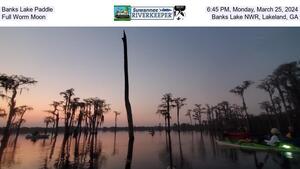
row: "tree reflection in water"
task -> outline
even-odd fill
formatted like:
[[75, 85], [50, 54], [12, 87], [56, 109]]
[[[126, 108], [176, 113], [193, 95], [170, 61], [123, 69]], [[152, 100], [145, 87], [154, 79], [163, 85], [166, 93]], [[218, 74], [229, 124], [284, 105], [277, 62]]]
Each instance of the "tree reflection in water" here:
[[201, 131], [201, 135], [199, 141], [199, 145], [198, 149], [199, 147], [199, 152], [201, 156], [201, 160], [202, 158], [205, 162], [206, 156], [206, 144], [205, 146], [203, 135]]
[[167, 165], [168, 167], [170, 163], [169, 159], [168, 155], [169, 156], [168, 146], [168, 142], [167, 141], [163, 147], [162, 145], [162, 149], [161, 149], [158, 154], [159, 156], [160, 161], [161, 161], [163, 166], [165, 167], [163, 168], [167, 168]]
[[113, 148], [112, 156], [113, 156], [117, 154], [118, 154], [118, 149], [116, 147], [117, 142], [116, 144], [117, 133], [118, 132], [114, 131], [114, 135]]
[[[81, 169], [90, 168], [102, 168], [107, 160], [106, 156], [102, 154], [102, 145], [101, 141], [97, 139], [97, 134], [92, 134], [88, 136], [87, 135], [80, 139], [80, 134], [76, 137], [64, 137], [58, 154], [54, 153], [56, 149], [57, 135], [52, 138], [48, 140], [41, 140], [41, 154], [46, 156], [42, 157], [43, 161], [39, 168], [43, 169], [54, 168], [60, 169], [77, 168], [83, 168]], [[2, 165], [3, 166], [10, 168], [11, 166], [14, 167], [17, 165], [15, 161], [16, 150], [20, 147], [17, 146], [17, 136], [13, 139], [9, 139], [6, 145], [5, 150], [2, 146], [0, 169]], [[53, 162], [53, 155], [56, 158]]]
[[134, 143], [134, 139], [129, 139], [128, 144], [128, 148], [126, 162], [125, 169], [131, 169], [132, 160], [133, 150]]
[[[153, 164], [153, 169], [166, 169], [171, 168], [170, 162], [169, 141], [165, 142], [165, 135], [155, 135], [152, 140], [147, 132], [138, 132], [136, 142], [122, 142], [127, 136], [125, 132], [121, 133], [118, 132], [116, 136], [112, 133], [90, 134], [86, 135], [65, 137], [61, 134], [56, 138], [51, 138], [34, 142], [25, 139], [24, 135], [20, 135], [16, 141], [15, 135], [11, 136], [4, 151], [0, 168], [7, 169], [29, 168], [27, 167], [42, 169], [61, 169], [66, 168], [83, 169], [100, 168], [104, 169], [123, 168], [128, 169], [139, 168], [152, 169], [151, 166], [143, 166], [144, 162]], [[172, 151], [173, 168], [180, 169], [215, 168], [219, 168], [223, 166], [226, 168], [264, 169], [279, 168], [286, 169], [299, 167], [299, 156], [292, 154], [294, 159], [288, 159], [282, 154], [247, 151], [242, 151], [238, 149], [222, 147], [216, 144], [213, 137], [204, 133], [201, 139], [201, 132], [194, 132], [193, 140], [190, 132], [180, 132], [180, 136], [177, 132], [172, 132], [171, 134], [173, 153]], [[191, 146], [194, 147], [195, 153], [191, 153]], [[112, 155], [113, 152], [119, 153], [116, 155]], [[195, 143], [191, 145], [191, 140]], [[121, 143], [119, 148], [117, 143]], [[108, 161], [108, 155], [111, 157]], [[147, 147], [143, 147], [146, 143]]]
[[[100, 140], [99, 141], [96, 133], [94, 134], [85, 135], [83, 140], [80, 139], [81, 135], [77, 135], [77, 137], [65, 137], [64, 136], [59, 156], [54, 165], [56, 169], [75, 168], [97, 168], [101, 169], [105, 164], [106, 160], [107, 162], [107, 157], [103, 154], [102, 153], [102, 144]], [[73, 157], [73, 161], [69, 159]], [[72, 152], [73, 150], [73, 154], [71, 154]]]
[[214, 134], [215, 133], [210, 133], [209, 136], [210, 143], [212, 148], [212, 151], [214, 159], [215, 159], [217, 154], [216, 147], [216, 141], [215, 143], [216, 138]]
[[181, 132], [178, 132], [178, 141], [179, 145], [180, 159], [180, 164], [181, 168], [182, 168], [184, 164], [184, 160], [182, 148], [181, 139]]
[[181, 132], [178, 132], [178, 139], [179, 155], [179, 165], [177, 165], [179, 169], [192, 169], [192, 167], [190, 163], [189, 159], [187, 159], [184, 157], [183, 148], [181, 140]]
[[6, 144], [5, 145], [1, 147], [0, 158], [1, 156], [0, 167], [1, 168], [2, 168], [1, 165], [5, 166], [9, 168], [12, 166], [17, 164], [15, 156], [16, 155], [16, 151], [19, 147], [17, 145], [17, 140], [16, 142], [17, 137], [14, 139], [8, 139]]
[[252, 154], [254, 155], [254, 159], [255, 167], [258, 169], [262, 169], [265, 165], [265, 164], [269, 158], [269, 153], [267, 153], [263, 161], [261, 162], [260, 163], [257, 157], [257, 153], [255, 152]]
[[[177, 133], [178, 139], [178, 145], [177, 143], [175, 144], [174, 142], [173, 149], [174, 150], [171, 154], [169, 145], [170, 143], [168, 139], [165, 144], [165, 145], [159, 152], [159, 158], [161, 161], [165, 169], [191, 169], [193, 168], [191, 162], [189, 161], [193, 159], [191, 159], [185, 158], [184, 154], [184, 150], [189, 150], [184, 148], [187, 148], [183, 146], [181, 138], [182, 138], [181, 132], [179, 132]], [[189, 153], [190, 153], [190, 151], [186, 152]], [[191, 155], [193, 154], [188, 154]], [[197, 158], [199, 157], [194, 157]]]

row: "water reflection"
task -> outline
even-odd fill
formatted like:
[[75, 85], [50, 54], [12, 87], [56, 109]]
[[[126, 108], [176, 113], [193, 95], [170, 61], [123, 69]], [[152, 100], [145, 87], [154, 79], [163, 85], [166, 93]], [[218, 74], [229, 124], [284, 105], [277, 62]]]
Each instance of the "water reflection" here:
[[3, 149], [3, 154], [1, 154], [2, 159], [1, 162], [1, 167], [2, 165], [2, 164], [11, 167], [9, 166], [13, 166], [17, 164], [16, 157], [15, 159], [16, 153], [16, 151], [18, 147], [17, 148], [16, 140], [14, 139], [10, 139], [12, 140], [8, 140], [8, 142], [6, 146], [7, 146], [6, 149]]
[[199, 144], [198, 150], [199, 148], [199, 152], [201, 156], [203, 161], [205, 161], [206, 157], [206, 150], [204, 140], [202, 133], [201, 134], [198, 144]]
[[[6, 169], [29, 168], [52, 169], [72, 168], [79, 169], [90, 169], [94, 168], [107, 169], [118, 169], [122, 168], [129, 169], [167, 169], [172, 167], [178, 169], [187, 169], [210, 168], [217, 169], [221, 168], [270, 169], [277, 168], [292, 169], [299, 168], [300, 158], [299, 154], [289, 153], [281, 154], [261, 152], [251, 152], [221, 147], [215, 144], [215, 135], [202, 134], [199, 132], [183, 132], [179, 133], [174, 131], [170, 135], [171, 141], [167, 138], [164, 132], [152, 136], [147, 132], [136, 132], [136, 137], [134, 142], [129, 141], [127, 132], [101, 132], [97, 134], [85, 134], [66, 137], [61, 133], [48, 139], [34, 141], [26, 140], [24, 135], [21, 134], [17, 137], [14, 135], [10, 137], [1, 156], [0, 169]], [[170, 147], [172, 148], [171, 154]]]
[[113, 156], [118, 154], [117, 143], [117, 133], [118, 132], [114, 131], [114, 137], [113, 146], [113, 150], [112, 154]]
[[181, 134], [182, 133], [178, 132], [178, 138], [179, 146], [179, 150], [180, 154], [179, 152], [180, 156], [180, 167], [182, 168], [184, 164], [184, 160], [182, 148], [181, 138]]
[[129, 139], [128, 144], [128, 148], [126, 162], [125, 169], [131, 169], [132, 160], [133, 152], [134, 139]]
[[264, 159], [262, 160], [264, 161], [259, 161], [257, 157], [257, 153], [255, 152], [253, 152], [254, 159], [255, 165], [257, 169], [262, 169], [267, 161], [268, 161], [269, 158], [269, 154], [268, 153], [266, 154]]
[[[90, 135], [85, 135], [83, 140], [82, 140], [79, 134], [77, 137], [72, 137], [64, 136], [58, 157], [55, 162], [54, 166], [58, 169], [69, 168], [102, 168], [105, 164], [107, 157], [103, 154], [102, 153], [102, 142], [98, 139], [97, 134], [88, 134]], [[50, 156], [49, 159], [51, 159]]]

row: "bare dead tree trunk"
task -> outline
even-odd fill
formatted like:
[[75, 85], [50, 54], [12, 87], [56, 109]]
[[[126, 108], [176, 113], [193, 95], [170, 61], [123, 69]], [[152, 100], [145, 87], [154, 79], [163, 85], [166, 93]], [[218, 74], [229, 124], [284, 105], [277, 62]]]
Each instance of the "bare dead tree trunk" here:
[[129, 87], [128, 70], [128, 63], [127, 46], [127, 40], [125, 30], [122, 38], [124, 47], [124, 65], [125, 83], [125, 103], [127, 114], [128, 125], [129, 131], [129, 139], [135, 140], [134, 139], [134, 135], [133, 122], [131, 106], [129, 99]]
[[246, 103], [245, 102], [244, 95], [240, 96], [242, 97], [243, 107], [243, 108], [245, 112], [247, 125], [248, 130], [251, 131], [252, 129], [252, 128], [249, 115], [247, 109]]
[[131, 167], [132, 157], [133, 151], [134, 137], [134, 133], [133, 122], [131, 106], [129, 98], [129, 88], [128, 69], [128, 64], [127, 45], [127, 40], [125, 30], [123, 33], [123, 39], [122, 37], [124, 48], [124, 66], [125, 84], [125, 104], [127, 113], [128, 127], [129, 140], [128, 145], [127, 158], [125, 167], [126, 169], [130, 169]]
[[167, 117], [168, 123], [168, 127], [167, 131], [168, 137], [169, 151], [169, 155], [170, 167], [171, 169], [173, 168], [173, 164], [172, 151], [172, 145], [170, 133], [171, 129], [170, 131], [170, 101], [171, 101], [169, 97], [167, 99], [167, 115], [168, 119]]
[[180, 109], [177, 105], [177, 131], [180, 132], [180, 126], [179, 113]]

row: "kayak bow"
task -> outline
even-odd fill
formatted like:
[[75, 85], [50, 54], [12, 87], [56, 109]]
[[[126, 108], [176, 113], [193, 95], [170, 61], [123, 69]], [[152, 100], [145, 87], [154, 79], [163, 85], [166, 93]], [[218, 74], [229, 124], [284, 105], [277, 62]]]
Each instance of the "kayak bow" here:
[[278, 146], [270, 146], [261, 144], [253, 143], [241, 143], [237, 142], [225, 141], [216, 140], [216, 143], [221, 146], [224, 146], [233, 148], [237, 148], [249, 150], [258, 151], [268, 151], [285, 152], [289, 152], [300, 153], [300, 148], [290, 144], [282, 143]]

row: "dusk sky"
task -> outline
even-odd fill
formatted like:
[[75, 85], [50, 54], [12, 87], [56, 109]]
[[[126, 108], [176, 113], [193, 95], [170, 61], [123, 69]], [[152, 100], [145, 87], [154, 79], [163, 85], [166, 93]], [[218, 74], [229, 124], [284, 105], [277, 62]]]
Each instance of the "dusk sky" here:
[[[163, 119], [156, 114], [157, 107], [163, 94], [170, 91], [174, 96], [187, 97], [187, 105], [182, 109], [181, 122], [187, 122], [188, 118], [184, 116], [187, 109], [192, 108], [194, 104], [215, 104], [225, 100], [241, 105], [241, 99], [228, 91], [245, 80], [252, 80], [257, 82], [269, 74], [280, 64], [300, 59], [300, 28], [125, 28], [128, 40], [130, 96], [133, 112], [134, 124], [138, 126], [158, 125]], [[81, 98], [96, 97], [104, 99], [111, 104], [111, 109], [123, 112], [119, 117], [119, 126], [127, 126], [126, 113], [124, 103], [124, 82], [123, 63], [122, 28], [0, 28], [0, 73], [23, 75], [35, 78], [39, 82], [35, 85], [29, 87], [29, 91], [24, 91], [17, 99], [17, 105], [27, 104], [35, 109], [25, 115], [26, 122], [24, 126], [44, 126], [43, 119], [48, 114], [43, 111], [51, 108], [49, 105], [52, 101], [64, 99], [58, 93], [70, 88], [74, 88], [76, 96]], [[267, 99], [267, 95], [264, 91], [257, 89], [255, 84], [245, 92], [245, 98], [249, 108], [249, 113], [257, 114], [261, 112], [258, 103]], [[114, 122], [112, 111], [105, 116], [105, 126], [112, 126]], [[0, 106], [3, 107], [6, 101], [1, 99]], [[5, 119], [0, 119], [0, 126], [4, 125]], [[175, 123], [175, 113], [172, 119]]]

